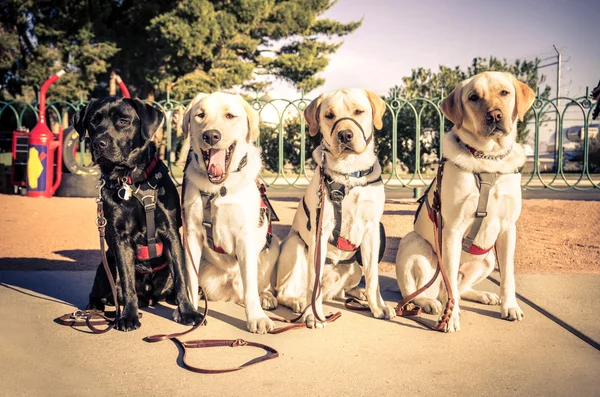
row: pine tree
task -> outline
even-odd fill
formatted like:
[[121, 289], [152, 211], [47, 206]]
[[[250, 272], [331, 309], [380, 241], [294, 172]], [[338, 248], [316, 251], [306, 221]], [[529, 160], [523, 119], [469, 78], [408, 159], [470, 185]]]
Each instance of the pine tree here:
[[305, 93], [325, 83], [318, 75], [327, 67], [328, 59], [342, 44], [339, 38], [356, 30], [362, 22], [339, 23], [330, 19], [317, 19], [336, 2], [329, 0], [184, 0], [175, 1], [153, 0], [59, 0], [6, 0], [0, 8], [0, 35], [3, 54], [0, 58], [0, 77], [5, 96], [23, 95], [23, 90], [35, 90], [52, 72], [65, 68], [72, 72], [61, 79], [61, 84], [53, 87], [53, 98], [74, 99], [81, 92], [87, 95], [107, 95], [105, 86], [111, 67], [119, 72], [134, 94], [144, 98], [163, 98], [169, 88], [176, 99], [190, 98], [197, 92], [242, 86], [262, 89], [269, 82], [262, 77], [269, 76], [290, 82]]

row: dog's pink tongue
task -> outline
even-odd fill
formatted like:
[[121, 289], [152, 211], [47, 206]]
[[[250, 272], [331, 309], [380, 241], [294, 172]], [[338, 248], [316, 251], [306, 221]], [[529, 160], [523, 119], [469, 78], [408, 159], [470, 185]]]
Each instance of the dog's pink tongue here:
[[219, 177], [223, 175], [225, 171], [226, 150], [210, 149], [209, 159], [208, 172], [211, 176], [215, 177]]

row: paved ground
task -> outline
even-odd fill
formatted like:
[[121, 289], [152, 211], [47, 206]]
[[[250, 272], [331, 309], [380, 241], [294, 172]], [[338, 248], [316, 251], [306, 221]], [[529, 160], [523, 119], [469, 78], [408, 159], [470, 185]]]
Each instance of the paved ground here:
[[[598, 317], [600, 295], [597, 252], [600, 236], [594, 228], [600, 218], [597, 202], [561, 202], [542, 200], [526, 200], [523, 216], [532, 221], [544, 215], [549, 221], [542, 227], [520, 229], [531, 241], [556, 225], [571, 228], [556, 234], [560, 253], [539, 253], [563, 265], [557, 270], [520, 259], [517, 287], [526, 317], [522, 323], [512, 323], [499, 319], [499, 308], [463, 302], [462, 331], [450, 336], [429, 331], [407, 319], [375, 320], [369, 314], [347, 311], [336, 301], [327, 306], [333, 311], [342, 311], [341, 319], [321, 330], [299, 330], [280, 335], [257, 336], [245, 332], [243, 308], [229, 303], [212, 303], [210, 323], [189, 338], [242, 338], [268, 344], [279, 350], [281, 357], [237, 373], [210, 376], [190, 373], [180, 368], [177, 348], [169, 341], [151, 345], [141, 340], [148, 335], [183, 329], [170, 320], [171, 308], [162, 305], [145, 311], [142, 329], [128, 334], [114, 331], [104, 335], [92, 335], [55, 324], [52, 319], [85, 305], [93, 277], [92, 270], [98, 262], [97, 238], [93, 224], [94, 200], [70, 199], [35, 200], [0, 195], [0, 319], [0, 395], [91, 395], [106, 394], [138, 396], [267, 394], [272, 395], [432, 395], [600, 395], [600, 350], [600, 321]], [[385, 299], [392, 304], [400, 298], [390, 269], [397, 243], [410, 227], [415, 203], [393, 198], [387, 203], [385, 220], [390, 236], [381, 281]], [[191, 352], [189, 359], [192, 364], [215, 368], [236, 365], [263, 353], [255, 349], [218, 348]], [[297, 201], [293, 198], [280, 197], [273, 202], [283, 220], [276, 233], [285, 235]], [[498, 286], [491, 279], [482, 283], [481, 289], [498, 292]], [[576, 217], [571, 211], [579, 211], [586, 216]], [[276, 313], [291, 316], [283, 308]]]

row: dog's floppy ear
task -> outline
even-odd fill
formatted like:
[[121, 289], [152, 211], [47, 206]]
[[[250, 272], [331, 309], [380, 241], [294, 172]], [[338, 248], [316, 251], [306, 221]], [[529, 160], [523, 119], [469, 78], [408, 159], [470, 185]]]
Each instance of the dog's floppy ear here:
[[79, 110], [72, 116], [71, 123], [75, 129], [78, 133], [80, 142], [84, 140], [86, 136], [88, 120], [88, 115], [89, 111], [92, 107], [92, 106], [96, 101], [96, 99], [91, 99], [87, 105]]
[[247, 142], [255, 141], [259, 138], [260, 134], [260, 130], [259, 126], [260, 118], [258, 113], [244, 98], [239, 95], [236, 95], [242, 104], [245, 110], [248, 122], [248, 135]]
[[322, 101], [323, 94], [320, 95], [309, 104], [309, 105], [304, 111], [304, 116], [307, 123], [309, 127], [309, 134], [314, 137], [319, 131], [320, 127], [319, 124], [320, 108]]
[[184, 135], [184, 139], [187, 139], [191, 123], [191, 120], [193, 116], [193, 110], [194, 106], [209, 94], [203, 93], [199, 93], [189, 104], [186, 109], [182, 121], [182, 128]]
[[137, 99], [123, 98], [123, 101], [126, 101], [133, 106], [140, 120], [140, 127], [142, 136], [145, 140], [149, 140], [160, 126], [164, 120], [163, 112], [158, 109]]
[[441, 103], [440, 108], [445, 117], [454, 123], [457, 129], [461, 128], [463, 121], [464, 113], [462, 101], [461, 97], [462, 89], [464, 85], [464, 81], [458, 84], [454, 89]]
[[519, 120], [523, 121], [525, 113], [529, 110], [535, 100], [535, 92], [526, 84], [518, 80], [512, 75], [513, 84], [515, 89], [515, 109], [513, 113], [513, 121], [516, 115], [518, 115]]
[[372, 108], [373, 118], [373, 122], [374, 126], [377, 130], [381, 130], [383, 126], [383, 122], [382, 118], [387, 108], [386, 103], [381, 97], [374, 93], [368, 90], [364, 90], [368, 98]]

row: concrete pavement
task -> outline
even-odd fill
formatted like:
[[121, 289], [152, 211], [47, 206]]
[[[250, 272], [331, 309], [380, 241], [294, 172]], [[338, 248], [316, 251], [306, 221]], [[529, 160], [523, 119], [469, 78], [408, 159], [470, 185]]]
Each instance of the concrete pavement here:
[[[170, 320], [172, 309], [162, 306], [145, 310], [141, 329], [130, 333], [112, 331], [103, 335], [94, 335], [55, 324], [52, 319], [84, 305], [94, 276], [92, 271], [0, 271], [0, 395], [81, 396], [107, 394], [118, 396], [207, 395], [229, 396], [258, 394], [279, 395], [475, 395], [599, 395], [600, 352], [521, 301], [526, 316], [523, 322], [513, 323], [499, 319], [499, 308], [466, 302], [462, 304], [461, 333], [443, 334], [427, 330], [410, 319], [376, 320], [368, 313], [347, 311], [339, 302], [328, 303], [326, 310], [343, 312], [341, 319], [320, 330], [298, 330], [279, 335], [253, 335], [245, 332], [244, 308], [231, 303], [211, 302], [211, 315], [207, 325], [185, 339], [220, 338], [241, 338], [267, 344], [279, 350], [281, 357], [238, 372], [220, 375], [201, 375], [186, 371], [178, 365], [178, 349], [169, 341], [149, 345], [141, 339], [145, 336], [184, 329]], [[598, 301], [600, 276], [520, 276], [517, 289], [524, 295], [599, 339]], [[189, 363], [214, 368], [236, 365], [264, 352], [257, 349], [216, 348], [191, 351]], [[384, 298], [392, 304], [400, 298], [392, 275], [381, 275]], [[486, 279], [481, 289], [498, 292], [497, 286]], [[278, 309], [277, 314], [292, 316], [288, 310]]]

